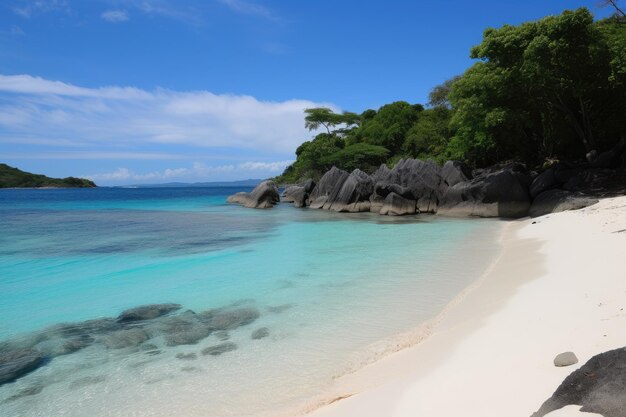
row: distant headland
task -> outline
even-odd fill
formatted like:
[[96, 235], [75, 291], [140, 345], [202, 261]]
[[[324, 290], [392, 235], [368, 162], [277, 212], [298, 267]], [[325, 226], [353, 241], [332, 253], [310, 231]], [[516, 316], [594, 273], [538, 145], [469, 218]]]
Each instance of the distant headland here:
[[29, 173], [5, 164], [0, 163], [0, 188], [92, 188], [97, 187], [93, 181], [86, 179], [73, 177], [61, 178], [51, 178], [44, 175]]

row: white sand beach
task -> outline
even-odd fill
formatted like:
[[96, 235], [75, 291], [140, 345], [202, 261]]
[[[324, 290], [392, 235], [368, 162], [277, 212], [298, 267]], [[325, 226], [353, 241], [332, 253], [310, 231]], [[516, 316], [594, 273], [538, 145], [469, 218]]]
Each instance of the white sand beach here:
[[[503, 236], [501, 256], [478, 282], [463, 295], [461, 300], [449, 308], [433, 329], [433, 334], [422, 343], [389, 356], [352, 374], [337, 379], [331, 396], [337, 400], [310, 413], [309, 417], [413, 417], [426, 416], [527, 417], [540, 408], [567, 376], [596, 354], [626, 346], [626, 218], [626, 196], [604, 200], [585, 209], [511, 222]], [[556, 354], [572, 350], [580, 360], [576, 365], [555, 368], [553, 361]], [[595, 414], [582, 414], [575, 405], [552, 412], [549, 416], [590, 416]]]

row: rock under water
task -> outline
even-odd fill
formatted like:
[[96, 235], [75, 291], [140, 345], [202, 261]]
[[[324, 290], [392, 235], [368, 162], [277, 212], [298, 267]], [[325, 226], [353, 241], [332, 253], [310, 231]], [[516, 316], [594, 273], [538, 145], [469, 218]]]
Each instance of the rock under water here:
[[6, 350], [0, 350], [0, 385], [13, 381], [38, 368], [44, 361], [44, 356], [40, 351], [33, 349], [8, 349]]
[[141, 306], [123, 311], [117, 318], [117, 322], [124, 323], [147, 320], [153, 319], [177, 310], [181, 308], [180, 304], [168, 303], [170, 304], [156, 304]]
[[217, 356], [227, 352], [229, 352], [237, 349], [237, 344], [230, 342], [227, 342], [208, 347], [202, 350], [201, 353], [204, 355], [208, 355]]

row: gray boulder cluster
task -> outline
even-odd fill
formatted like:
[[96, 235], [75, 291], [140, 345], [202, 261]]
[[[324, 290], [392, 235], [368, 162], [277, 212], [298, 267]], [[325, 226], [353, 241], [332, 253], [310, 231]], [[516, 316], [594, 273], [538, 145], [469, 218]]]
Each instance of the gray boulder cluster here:
[[[517, 218], [528, 216], [538, 216], [553, 212], [582, 208], [595, 203], [596, 199], [586, 197], [576, 190], [576, 182], [588, 183], [588, 179], [580, 178], [582, 171], [558, 166], [549, 169], [540, 174], [530, 173], [523, 164], [514, 163], [473, 171], [459, 161], [448, 161], [442, 167], [432, 161], [423, 161], [415, 159], [405, 159], [400, 161], [391, 169], [384, 164], [370, 175], [358, 169], [348, 172], [334, 167], [325, 173], [316, 184], [311, 178], [302, 184], [285, 187], [282, 202], [292, 202], [295, 206], [349, 213], [366, 212], [395, 216], [428, 213], [452, 216], [463, 216]], [[276, 185], [269, 180], [258, 185], [251, 193], [239, 193], [229, 197], [228, 201], [242, 204], [247, 207], [268, 208], [279, 202]]]
[[256, 186], [252, 192], [240, 192], [228, 197], [227, 201], [230, 203], [240, 204], [248, 208], [270, 208], [279, 202], [280, 198], [278, 188], [274, 182], [267, 180]]
[[[99, 346], [104, 349], [134, 352], [139, 351], [151, 355], [161, 353], [156, 343], [166, 346], [194, 345], [214, 333], [221, 340], [229, 338], [227, 332], [252, 323], [260, 317], [259, 310], [252, 307], [232, 306], [208, 310], [196, 313], [190, 310], [174, 314], [183, 307], [178, 304], [153, 304], [132, 308], [124, 311], [116, 318], [104, 318], [75, 323], [59, 324], [29, 335], [0, 343], [0, 385], [12, 382], [49, 362], [58, 356], [70, 354], [91, 346]], [[206, 354], [215, 355], [237, 348], [231, 343], [218, 345], [215, 349]], [[269, 335], [269, 330], [255, 331], [251, 337], [260, 338]]]

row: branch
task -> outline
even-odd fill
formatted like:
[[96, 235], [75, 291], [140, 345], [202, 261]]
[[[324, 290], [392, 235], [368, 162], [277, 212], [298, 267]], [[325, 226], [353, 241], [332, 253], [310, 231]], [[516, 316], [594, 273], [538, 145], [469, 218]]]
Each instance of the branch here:
[[605, 6], [610, 5], [616, 10], [616, 15], [617, 15], [622, 18], [626, 18], [626, 13], [622, 10], [621, 10], [617, 4], [617, 0], [605, 0], [603, 5]]

